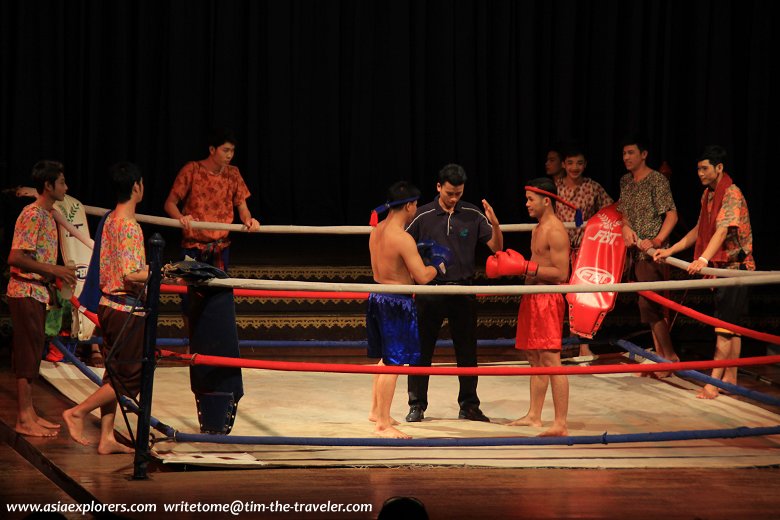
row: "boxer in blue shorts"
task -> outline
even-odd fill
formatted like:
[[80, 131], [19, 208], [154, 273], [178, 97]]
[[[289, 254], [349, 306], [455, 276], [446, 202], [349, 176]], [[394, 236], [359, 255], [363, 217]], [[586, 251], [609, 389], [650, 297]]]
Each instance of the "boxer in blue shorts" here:
[[[375, 210], [379, 213], [389, 211], [389, 215], [372, 230], [369, 240], [372, 271], [375, 282], [385, 285], [427, 284], [440, 272], [445, 272], [450, 251], [435, 244], [423, 244], [424, 259], [421, 255], [413, 237], [404, 230], [414, 216], [420, 194], [419, 189], [402, 180], [390, 187], [386, 203]], [[378, 365], [394, 365], [413, 364], [419, 360], [420, 350], [415, 305], [410, 295], [372, 293], [369, 298], [366, 320], [369, 346], [368, 357], [381, 357]], [[389, 416], [398, 374], [379, 374], [374, 377], [372, 392], [372, 402], [368, 420], [376, 423], [374, 435], [391, 438], [412, 438], [394, 427], [399, 423]]]

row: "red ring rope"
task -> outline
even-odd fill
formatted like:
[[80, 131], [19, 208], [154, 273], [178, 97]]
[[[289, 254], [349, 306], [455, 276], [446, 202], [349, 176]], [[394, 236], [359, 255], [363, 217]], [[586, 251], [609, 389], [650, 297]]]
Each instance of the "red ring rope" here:
[[[235, 296], [240, 297], [290, 298], [301, 299], [311, 299], [315, 298], [326, 299], [368, 299], [368, 293], [362, 292], [320, 292], [298, 291], [271, 290], [241, 289], [237, 288], [233, 290]], [[160, 292], [170, 294], [186, 294], [188, 286], [182, 285], [177, 285], [161, 284]]]
[[[73, 307], [83, 314], [92, 322], [97, 326], [100, 326], [98, 316], [83, 306], [75, 295], [71, 295], [69, 300]], [[56, 278], [55, 283], [57, 287], [61, 292], [63, 283], [60, 278]]]
[[670, 363], [617, 365], [552, 367], [420, 367], [314, 363], [308, 362], [287, 362], [230, 358], [197, 354], [182, 354], [169, 351], [161, 351], [162, 356], [166, 359], [181, 361], [193, 365], [242, 368], [252, 368], [285, 371], [376, 374], [436, 375], [468, 375], [472, 376], [487, 375], [509, 376], [514, 375], [557, 375], [580, 374], [602, 374], [648, 372], [677, 371], [739, 366], [747, 366], [780, 363], [780, 355], [725, 360], [695, 361]]
[[723, 321], [719, 319], [709, 316], [684, 306], [650, 291], [638, 291], [639, 294], [655, 302], [695, 319], [712, 326], [726, 329], [744, 336], [774, 344], [780, 345], [780, 336], [760, 332]]
[[[241, 297], [276, 298], [307, 299], [346, 299], [367, 300], [369, 292], [339, 292], [317, 291], [297, 291], [275, 290], [243, 289], [233, 288], [234, 296]], [[160, 292], [166, 294], [186, 294], [188, 285], [179, 285], [161, 284]], [[476, 297], [484, 297], [491, 296], [490, 294], [477, 294]]]

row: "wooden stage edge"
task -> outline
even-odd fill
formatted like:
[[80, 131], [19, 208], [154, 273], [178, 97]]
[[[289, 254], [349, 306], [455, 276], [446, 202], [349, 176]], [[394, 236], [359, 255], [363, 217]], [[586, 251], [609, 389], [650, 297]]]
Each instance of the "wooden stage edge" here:
[[[52, 439], [25, 438], [14, 433], [15, 397], [14, 378], [6, 366], [0, 369], [0, 465], [1, 518], [25, 518], [21, 513], [8, 514], [5, 508], [9, 503], [156, 504], [158, 516], [177, 518], [205, 518], [202, 513], [161, 513], [165, 504], [218, 504], [239, 501], [260, 504], [371, 504], [371, 512], [349, 513], [242, 513], [247, 518], [281, 517], [296, 518], [376, 518], [383, 502], [391, 496], [415, 496], [424, 503], [431, 518], [694, 518], [777, 518], [780, 507], [780, 468], [726, 469], [509, 469], [456, 467], [320, 468], [266, 468], [249, 470], [207, 469], [163, 465], [155, 460], [149, 464], [149, 480], [132, 481], [133, 455], [98, 456], [93, 449], [74, 444], [64, 432]], [[45, 381], [37, 381], [34, 394], [37, 410], [51, 420], [58, 420], [70, 403]], [[151, 518], [153, 514], [121, 514], [121, 518]], [[767, 392], [767, 384], [757, 378], [750, 382]], [[88, 427], [94, 436], [99, 423], [95, 418]], [[82, 514], [67, 514], [68, 518], [83, 518]], [[231, 517], [228, 513], [208, 516]]]

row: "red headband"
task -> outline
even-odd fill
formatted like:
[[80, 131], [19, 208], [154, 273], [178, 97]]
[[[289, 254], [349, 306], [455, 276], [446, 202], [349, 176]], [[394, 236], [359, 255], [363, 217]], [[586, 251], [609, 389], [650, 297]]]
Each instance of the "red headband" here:
[[525, 190], [537, 193], [551, 198], [556, 200], [573, 209], [577, 210], [576, 206], [560, 197], [557, 195], [542, 189], [530, 186], [524, 186]]
[[540, 194], [551, 198], [575, 210], [575, 223], [578, 227], [582, 225], [583, 220], [583, 216], [581, 210], [577, 208], [574, 204], [562, 198], [557, 195], [542, 189], [527, 185], [523, 187], [525, 190]]

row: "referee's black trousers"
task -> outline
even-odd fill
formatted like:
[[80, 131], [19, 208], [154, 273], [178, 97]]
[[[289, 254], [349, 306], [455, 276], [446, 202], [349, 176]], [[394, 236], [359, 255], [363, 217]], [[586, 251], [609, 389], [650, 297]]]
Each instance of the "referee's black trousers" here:
[[[417, 308], [421, 355], [419, 366], [431, 366], [435, 346], [444, 318], [448, 319], [458, 367], [477, 367], [477, 350], [476, 332], [477, 316], [475, 295], [417, 295], [415, 299]], [[428, 401], [427, 397], [429, 380], [429, 376], [409, 376], [408, 381], [409, 406], [418, 405], [427, 410]], [[461, 409], [480, 405], [477, 395], [478, 378], [474, 376], [459, 376], [459, 389], [458, 402]]]

